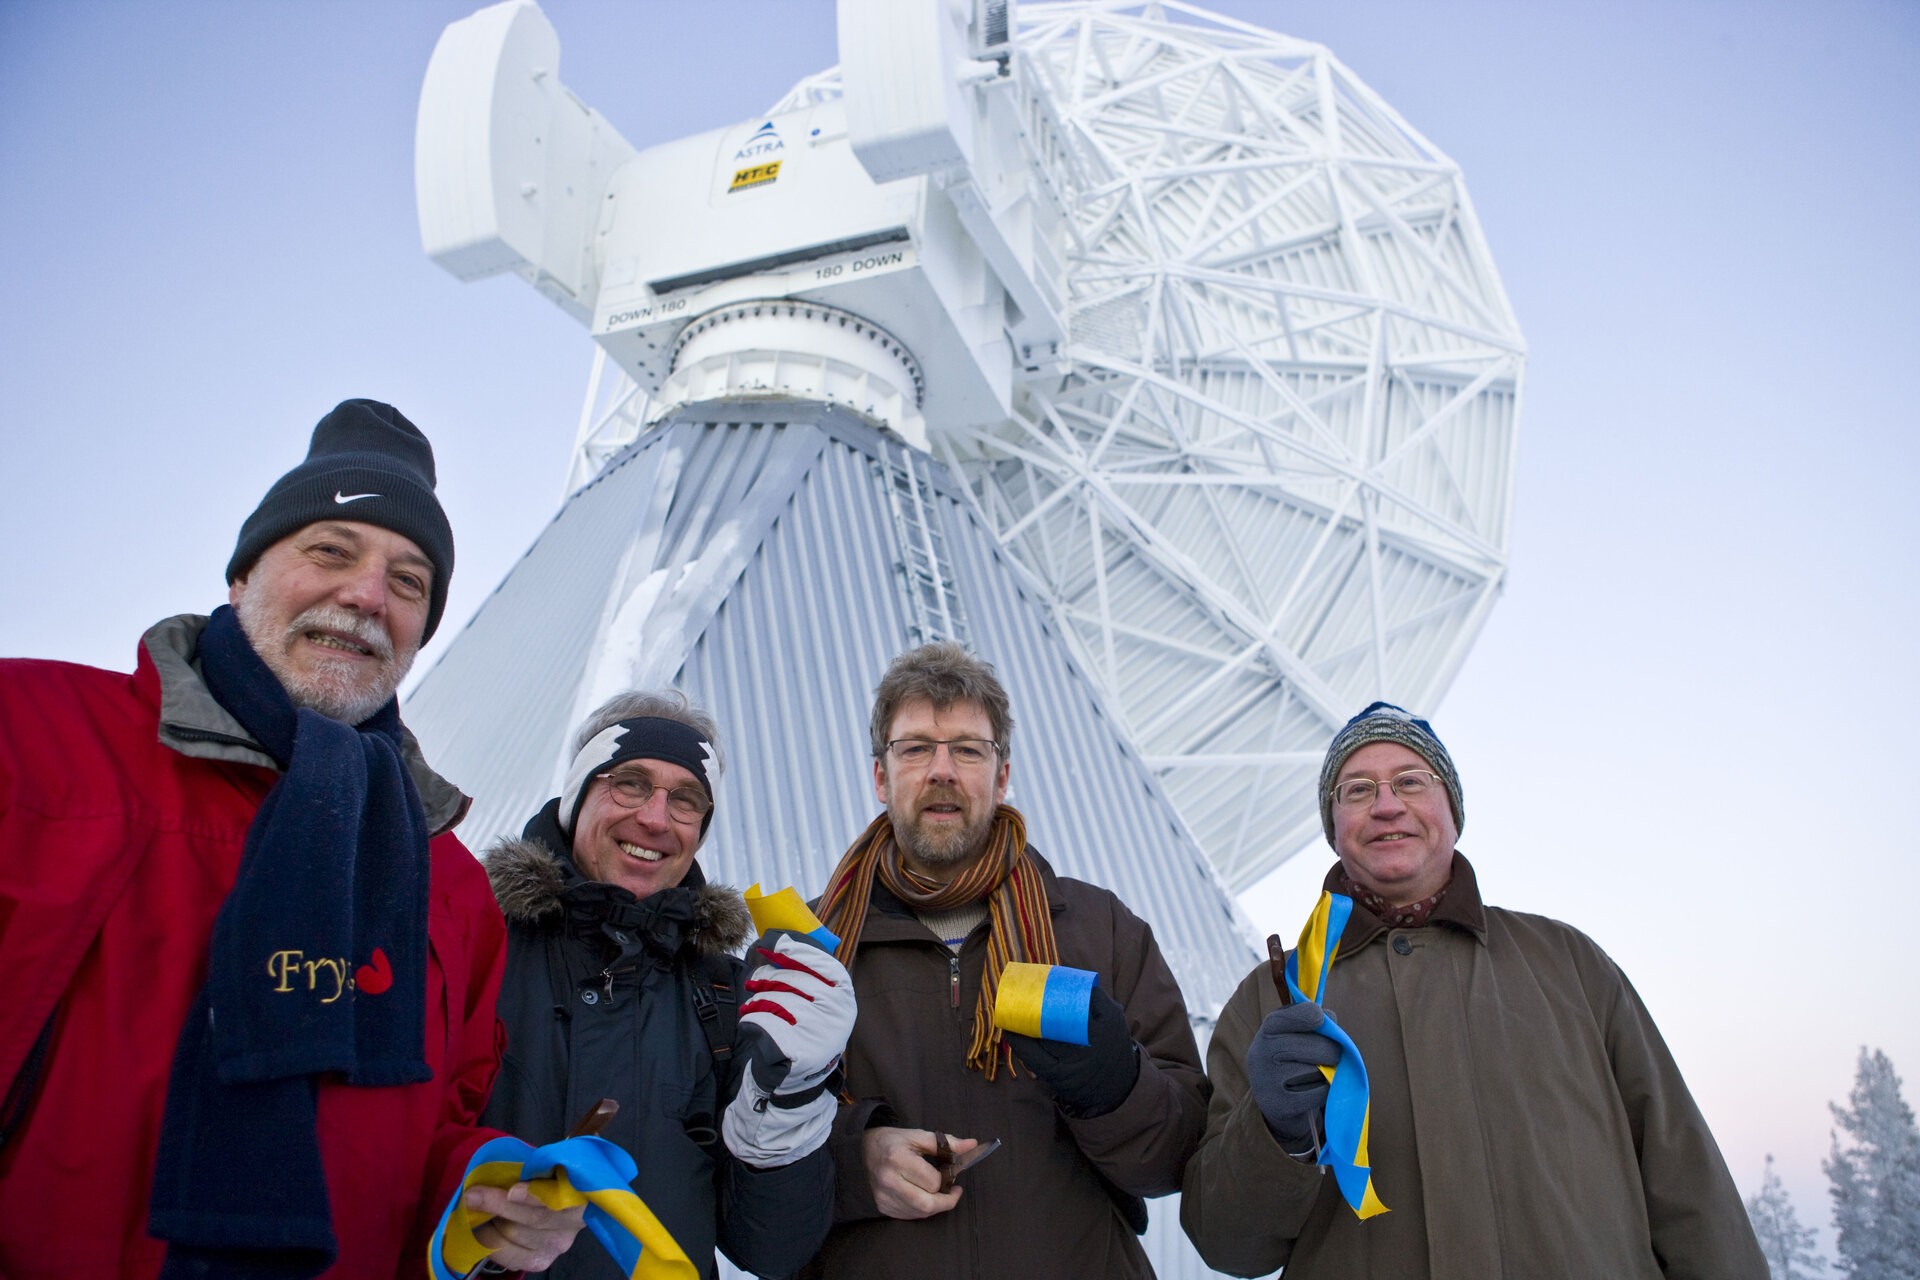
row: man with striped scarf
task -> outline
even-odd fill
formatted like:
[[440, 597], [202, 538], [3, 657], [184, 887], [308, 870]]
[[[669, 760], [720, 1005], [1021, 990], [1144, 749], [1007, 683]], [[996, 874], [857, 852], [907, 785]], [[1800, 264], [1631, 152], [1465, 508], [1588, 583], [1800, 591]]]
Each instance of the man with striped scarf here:
[[[837, 953], [860, 993], [860, 1013], [846, 1052], [847, 1090], [831, 1142], [836, 1172], [835, 1226], [805, 1275], [938, 1278], [1011, 1275], [1147, 1277], [1153, 1273], [1135, 1236], [1146, 1227], [1145, 1199], [1174, 1191], [1204, 1125], [1207, 1087], [1178, 987], [1147, 926], [1107, 889], [1058, 875], [1026, 841], [1023, 815], [1006, 803], [1012, 723], [1008, 698], [990, 666], [952, 643], [926, 645], [897, 657], [880, 684], [870, 726], [876, 799], [887, 808], [854, 842], [831, 877], [815, 912], [841, 940]], [[1084, 1045], [1001, 1032], [991, 1018], [1000, 977], [1009, 962], [1063, 965], [1096, 973]], [[956, 1175], [977, 1147], [998, 1139], [1001, 1151]]]

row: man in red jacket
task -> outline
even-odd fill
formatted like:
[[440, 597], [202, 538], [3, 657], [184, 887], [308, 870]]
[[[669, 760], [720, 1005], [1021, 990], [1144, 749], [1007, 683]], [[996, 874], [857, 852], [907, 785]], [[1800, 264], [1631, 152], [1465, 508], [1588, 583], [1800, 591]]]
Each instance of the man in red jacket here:
[[[395, 689], [443, 611], [454, 552], [426, 438], [391, 405], [350, 399], [317, 425], [307, 459], [276, 483], [244, 525], [228, 569], [229, 608], [163, 620], [144, 635], [132, 676], [58, 662], [0, 661], [0, 968], [9, 989], [0, 1016], [0, 1277], [421, 1275], [430, 1233], [487, 1131], [476, 1126], [498, 1063], [494, 1003], [505, 956], [505, 931], [481, 869], [450, 832], [469, 802], [428, 768], [398, 717]], [[520, 1188], [469, 1190], [467, 1207], [495, 1217], [475, 1234], [505, 1268], [543, 1269], [573, 1241], [582, 1211], [549, 1211]]]

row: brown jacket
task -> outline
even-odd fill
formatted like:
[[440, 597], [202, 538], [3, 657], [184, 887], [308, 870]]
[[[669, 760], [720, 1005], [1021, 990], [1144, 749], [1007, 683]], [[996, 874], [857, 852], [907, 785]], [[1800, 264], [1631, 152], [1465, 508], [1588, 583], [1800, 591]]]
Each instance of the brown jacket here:
[[1361, 1222], [1345, 1204], [1332, 1177], [1284, 1155], [1250, 1097], [1243, 1056], [1263, 1017], [1280, 1003], [1265, 964], [1247, 978], [1224, 1008], [1207, 1058], [1214, 1088], [1205, 1140], [1186, 1170], [1182, 1224], [1208, 1264], [1234, 1275], [1263, 1275], [1286, 1263], [1287, 1280], [1497, 1280], [1764, 1279], [1768, 1270], [1720, 1152], [1652, 1020], [1624, 975], [1591, 940], [1567, 924], [1481, 905], [1471, 867], [1456, 853], [1451, 888], [1427, 928], [1389, 929], [1356, 904], [1329, 981], [1327, 1006], [1363, 1053], [1371, 1086], [1370, 1150], [1375, 1191], [1391, 1212]]
[[[985, 959], [987, 927], [976, 928], [956, 958], [898, 899], [876, 883], [852, 972], [861, 1010], [846, 1056], [848, 1094], [862, 1102], [842, 1108], [831, 1147], [837, 1171], [836, 1223], [821, 1253], [804, 1274], [811, 1276], [939, 1280], [943, 1277], [1150, 1277], [1153, 1272], [1108, 1183], [1133, 1196], [1153, 1197], [1175, 1192], [1204, 1125], [1208, 1088], [1180, 992], [1147, 926], [1109, 891], [1055, 873], [1029, 848], [1042, 872], [1062, 964], [1097, 971], [1101, 986], [1124, 1007], [1139, 1052], [1140, 1072], [1130, 1096], [1111, 1114], [1088, 1120], [1067, 1120], [1035, 1077], [1001, 1068], [992, 1083], [965, 1065], [975, 1001]], [[961, 1176], [962, 1197], [954, 1210], [919, 1221], [900, 1221], [880, 1216], [865, 1176], [860, 1138], [872, 1122], [1003, 1141], [1003, 1148]]]

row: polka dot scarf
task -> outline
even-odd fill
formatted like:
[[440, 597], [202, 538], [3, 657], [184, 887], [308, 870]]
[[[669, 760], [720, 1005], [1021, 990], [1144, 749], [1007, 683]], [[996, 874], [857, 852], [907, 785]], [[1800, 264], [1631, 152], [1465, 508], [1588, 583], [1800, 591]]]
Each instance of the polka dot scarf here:
[[1394, 906], [1379, 894], [1362, 886], [1348, 876], [1343, 870], [1339, 877], [1340, 892], [1352, 898], [1387, 926], [1418, 928], [1428, 924], [1433, 911], [1444, 898], [1451, 884], [1451, 878], [1434, 895], [1405, 906]]

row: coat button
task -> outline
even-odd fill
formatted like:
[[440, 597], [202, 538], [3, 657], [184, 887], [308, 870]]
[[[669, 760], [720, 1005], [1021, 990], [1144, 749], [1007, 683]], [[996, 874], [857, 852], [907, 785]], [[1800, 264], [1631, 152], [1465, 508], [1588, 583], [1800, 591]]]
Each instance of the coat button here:
[[1395, 937], [1392, 941], [1393, 950], [1398, 954], [1403, 956], [1410, 955], [1413, 949], [1410, 939], [1403, 935]]
[[581, 992], [581, 998], [584, 1003], [590, 1005], [596, 1004], [600, 998], [596, 991], [590, 989]]

